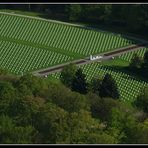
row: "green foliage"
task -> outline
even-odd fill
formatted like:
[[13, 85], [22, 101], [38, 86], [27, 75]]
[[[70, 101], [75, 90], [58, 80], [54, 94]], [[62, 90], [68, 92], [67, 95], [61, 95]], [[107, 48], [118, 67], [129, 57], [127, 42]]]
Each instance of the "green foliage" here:
[[148, 51], [146, 51], [144, 55], [143, 61], [144, 61], [141, 66], [141, 69], [143, 74], [147, 79], [148, 71]]
[[112, 109], [117, 107], [118, 106], [118, 102], [111, 98], [105, 98], [101, 99], [100, 97], [95, 94], [89, 93], [88, 96], [89, 100], [90, 98], [91, 108], [92, 116], [99, 119], [103, 121], [107, 121], [109, 118], [111, 114], [111, 111]]
[[129, 52], [119, 56], [119, 58], [121, 58], [123, 60], [131, 62], [128, 65], [128, 67], [125, 67], [126, 70], [130, 72], [136, 76], [141, 77], [141, 76], [145, 79], [147, 79], [148, 71], [147, 55], [148, 51], [147, 52], [147, 48], [142, 48], [144, 49], [140, 49], [135, 51]]
[[83, 142], [83, 144], [87, 143], [91, 143], [93, 141], [87, 141], [86, 136], [87, 135], [91, 136], [90, 135], [90, 133], [94, 133], [96, 131], [100, 131], [101, 129], [99, 121], [98, 121], [91, 117], [91, 113], [87, 111], [83, 110], [79, 111], [81, 112], [75, 113], [77, 112], [71, 113], [69, 114], [68, 118], [67, 122], [68, 120], [69, 130], [69, 138], [70, 144], [74, 144], [78, 143], [82, 144]]
[[7, 99], [8, 100], [13, 98], [15, 94], [15, 90], [11, 83], [7, 82], [2, 82], [1, 80], [0, 85], [0, 99], [2, 100], [6, 100]]
[[106, 74], [104, 78], [100, 87], [100, 89], [99, 93], [101, 97], [110, 97], [115, 99], [119, 99], [120, 96], [118, 90], [116, 82], [112, 77], [110, 74]]
[[143, 110], [144, 112], [148, 113], [148, 87], [145, 87], [143, 91], [142, 89], [142, 92], [137, 98], [134, 102], [133, 104], [138, 108]]
[[62, 109], [58, 107], [54, 104], [50, 103], [46, 103], [42, 109], [41, 111], [37, 112], [37, 113], [34, 117], [34, 125], [36, 129], [37, 129], [39, 133], [37, 141], [37, 143], [46, 143], [50, 144], [59, 143], [66, 143], [67, 141], [67, 135], [68, 135], [67, 131], [68, 127], [66, 121], [67, 113]]
[[8, 72], [6, 69], [2, 69], [1, 67], [0, 71], [0, 75], [4, 75], [9, 73]]
[[48, 90], [49, 94], [50, 92], [49, 99], [51, 100], [60, 107], [64, 109], [69, 112], [77, 112], [81, 110], [82, 109], [87, 109], [85, 110], [89, 109], [89, 106], [87, 98], [85, 96], [75, 92], [73, 92], [67, 88], [65, 87], [61, 84], [62, 85], [56, 84], [52, 84]]
[[71, 4], [69, 8], [69, 13], [68, 11], [69, 15], [69, 20], [72, 21], [76, 21], [80, 18], [81, 12], [81, 6], [78, 4], [73, 5]]
[[7, 82], [0, 82], [0, 113], [6, 113], [9, 108], [10, 103], [14, 101], [16, 96], [14, 87], [13, 87], [11, 83]]
[[148, 65], [148, 51], [146, 51], [144, 55], [144, 63]]
[[126, 18], [127, 26], [128, 30], [132, 29], [134, 31], [138, 30], [142, 27], [143, 19], [141, 12], [141, 7], [140, 9], [141, 5], [132, 5], [132, 7], [128, 6], [129, 7], [128, 12], [128, 14]]
[[15, 100], [15, 102], [11, 103], [8, 111], [8, 115], [15, 119], [17, 124], [20, 125], [29, 125], [34, 123], [34, 119], [37, 115], [37, 114], [40, 110], [41, 109], [43, 108], [43, 105], [45, 101], [44, 99], [38, 97], [28, 96], [27, 97], [23, 97]]
[[99, 133], [95, 132], [97, 133], [91, 133], [87, 135], [86, 136], [86, 140], [85, 138], [86, 142], [84, 143], [89, 144], [95, 143], [100, 144], [116, 144], [116, 142], [114, 138], [115, 137], [113, 137], [110, 135], [104, 132], [103, 133]]
[[13, 120], [7, 116], [3, 115], [1, 115], [0, 118], [0, 143], [3, 144], [16, 144], [18, 143], [23, 144], [32, 143], [33, 139], [37, 132], [36, 131], [32, 126], [28, 126], [24, 127], [20, 126], [16, 126]]
[[61, 74], [60, 79], [62, 83], [66, 86], [70, 88], [72, 87], [72, 81], [74, 78], [76, 71], [77, 70], [76, 65], [72, 64], [68, 64], [70, 65], [65, 66], [62, 71]]
[[31, 74], [27, 74], [23, 76], [22, 76], [19, 81], [18, 81], [16, 85], [18, 85], [19, 91], [21, 91], [22, 95], [24, 91], [24, 96], [26, 93], [26, 95], [31, 93], [35, 95], [36, 96], [40, 94], [40, 90], [43, 86], [44, 88], [44, 82], [40, 81], [42, 80], [40, 79], [39, 78], [34, 76]]
[[140, 123], [138, 127], [139, 127], [138, 130], [138, 131], [137, 134], [138, 132], [138, 137], [136, 142], [135, 143], [147, 144], [148, 134], [147, 135], [148, 131], [148, 120], [145, 120], [144, 123]]
[[88, 85], [86, 81], [86, 75], [84, 74], [83, 73], [81, 68], [80, 68], [76, 71], [75, 76], [72, 81], [72, 90], [78, 92], [82, 94], [86, 94], [88, 90]]
[[136, 68], [140, 68], [142, 63], [142, 59], [136, 54], [134, 54], [133, 58], [132, 58], [130, 63], [129, 66], [129, 67], [133, 69]]
[[99, 91], [101, 86], [102, 80], [103, 79], [97, 78], [93, 78], [91, 81], [90, 86], [90, 90], [94, 93], [99, 95]]
[[72, 91], [59, 82], [47, 81], [47, 79], [37, 78], [28, 74], [17, 79], [15, 83], [12, 81], [6, 81], [4, 80], [0, 82], [0, 143], [11, 143], [22, 144], [28, 143], [65, 144], [105, 144], [128, 143], [147, 143], [147, 132], [148, 128], [147, 124], [147, 120], [139, 120], [139, 117], [136, 116], [137, 112], [136, 108], [129, 107], [127, 104], [123, 104], [118, 100], [110, 98], [100, 98], [99, 95], [91, 92], [87, 93], [87, 95], [83, 95], [77, 92]]
[[[99, 24], [99, 25], [104, 23], [111, 27], [111, 25], [117, 27], [122, 26], [122, 30], [128, 30], [128, 32], [135, 32], [139, 34], [146, 34], [147, 30], [148, 22], [147, 24], [148, 16], [148, 6], [144, 4], [130, 4], [132, 5], [122, 4], [123, 5], [117, 4], [113, 5], [109, 4], [82, 4], [84, 5], [76, 4], [51, 5], [42, 5], [44, 4], [31, 5], [30, 9], [35, 12], [41, 12], [39, 13], [28, 13], [24, 12], [24, 9], [28, 11], [29, 5], [18, 5], [16, 4], [15, 6], [7, 5], [0, 6], [4, 9], [13, 9], [11, 10], [6, 10], [10, 12], [14, 11], [17, 13], [31, 15], [38, 15], [42, 17], [47, 16], [45, 17], [61, 20], [65, 20], [66, 17], [68, 22], [69, 21], [77, 21], [86, 22], [92, 24], [92, 23]], [[23, 10], [23, 12], [15, 11], [19, 9], [19, 10]]]
[[[121, 105], [117, 108], [114, 108], [112, 111], [112, 115], [111, 115], [108, 127], [112, 129], [117, 129], [119, 133], [120, 141], [119, 143], [133, 144], [136, 143], [145, 143], [146, 141], [144, 137], [142, 136], [146, 136], [147, 137], [147, 135], [145, 135], [145, 133], [143, 129], [143, 126], [147, 131], [147, 126], [144, 126], [146, 122], [142, 123], [144, 122], [139, 123], [133, 114], [134, 114], [133, 110], [132, 110], [128, 107], [122, 104], [119, 104]], [[109, 132], [109, 129], [108, 130]]]

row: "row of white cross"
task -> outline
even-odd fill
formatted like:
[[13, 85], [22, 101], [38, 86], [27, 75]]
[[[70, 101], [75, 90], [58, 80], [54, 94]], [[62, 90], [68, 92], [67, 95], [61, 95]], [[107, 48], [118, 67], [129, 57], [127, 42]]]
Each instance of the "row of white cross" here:
[[71, 59], [71, 57], [58, 53], [46, 50], [28, 46], [26, 45], [22, 45], [11, 42], [5, 41], [1, 41], [0, 44], [1, 44], [0, 53], [0, 65], [10, 70], [15, 73], [15, 72], [18, 73], [21, 71], [25, 72], [30, 70], [37, 69], [41, 68], [48, 67], [51, 65], [54, 65], [60, 63], [65, 62]]
[[86, 30], [54, 23], [42, 22], [42, 21], [25, 18], [18, 17], [16, 16], [12, 16], [2, 15], [1, 28], [4, 28], [0, 31], [2, 36], [7, 36], [9, 37], [41, 44], [58, 48], [61, 48], [65, 50], [71, 51], [82, 54], [87, 55], [92, 53], [96, 53], [113, 49], [131, 44], [131, 42], [121, 37], [115, 36], [110, 35], [110, 34], [91, 31]]
[[129, 61], [130, 61], [135, 53], [141, 57], [143, 57], [145, 53], [148, 49], [148, 48], [142, 48], [144, 49], [140, 49], [132, 52], [126, 53], [122, 55], [121, 55], [118, 57], [124, 60]]

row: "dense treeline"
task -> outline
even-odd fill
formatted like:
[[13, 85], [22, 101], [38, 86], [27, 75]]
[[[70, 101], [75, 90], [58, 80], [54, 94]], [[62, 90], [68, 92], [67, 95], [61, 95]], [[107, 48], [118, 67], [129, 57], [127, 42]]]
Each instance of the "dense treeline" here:
[[148, 5], [142, 4], [113, 4], [107, 4], [105, 5], [101, 4], [95, 5], [97, 4], [74, 4], [45, 4], [47, 5], [41, 4], [35, 4], [31, 5], [27, 4], [19, 5], [8, 5], [4, 4], [6, 5], [0, 5], [0, 8], [7, 9], [16, 9], [28, 11], [41, 12], [46, 15], [46, 17], [63, 20], [70, 21], [84, 22], [88, 24], [89, 25], [100, 25], [107, 26], [110, 28], [115, 27], [119, 27], [119, 26], [124, 30], [128, 31], [129, 32], [133, 32], [139, 34], [143, 34], [147, 35], [146, 32], [148, 32]]
[[[48, 80], [47, 78], [39, 78], [29, 74], [19, 77], [13, 76], [2, 70], [0, 76], [0, 143], [76, 143], [99, 143], [115, 143], [147, 143], [148, 135], [147, 136], [148, 131], [147, 108], [148, 89], [147, 87], [132, 106], [128, 105], [117, 99], [113, 99], [108, 95], [100, 98], [100, 88], [107, 88], [103, 91], [108, 91], [108, 87], [116, 83], [108, 74], [102, 79], [94, 79], [91, 85], [87, 82], [81, 69], [75, 69], [75, 66], [71, 65], [63, 70], [64, 75], [60, 77], [62, 81], [66, 86], [59, 81]], [[68, 82], [65, 76], [70, 73], [74, 73], [70, 80], [75, 80], [75, 83], [66, 83]], [[82, 84], [84, 84], [77, 88], [81, 82]], [[109, 86], [105, 84], [109, 82]]]
[[131, 72], [137, 74], [140, 76], [141, 76], [148, 80], [148, 51], [146, 51], [143, 58], [139, 56], [136, 54], [133, 55], [133, 57], [130, 62], [129, 66], [126, 68]]

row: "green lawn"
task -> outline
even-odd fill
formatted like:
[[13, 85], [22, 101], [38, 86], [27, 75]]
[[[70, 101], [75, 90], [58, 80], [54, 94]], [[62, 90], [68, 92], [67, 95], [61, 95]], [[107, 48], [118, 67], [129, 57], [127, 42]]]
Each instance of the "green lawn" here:
[[121, 59], [117, 57], [117, 58], [114, 59], [116, 60], [104, 61], [103, 60], [102, 65], [111, 66], [118, 66], [125, 67], [129, 65], [129, 62]]

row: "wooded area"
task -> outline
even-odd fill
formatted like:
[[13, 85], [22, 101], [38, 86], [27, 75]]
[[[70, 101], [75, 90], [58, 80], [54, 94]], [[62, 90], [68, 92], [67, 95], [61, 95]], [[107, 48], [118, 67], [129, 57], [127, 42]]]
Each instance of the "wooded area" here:
[[102, 26], [106, 26], [111, 28], [114, 27], [119, 27], [123, 30], [134, 33], [139, 34], [143, 34], [147, 35], [148, 29], [148, 5], [142, 4], [97, 4], [99, 5], [93, 4], [90, 5], [86, 4], [34, 4], [12, 5], [8, 5], [4, 4], [6, 5], [0, 5], [1, 10], [2, 9], [10, 9], [28, 11], [38, 12], [43, 13], [43, 17], [51, 18], [56, 19], [67, 21], [82, 22], [87, 24], [90, 25], [97, 26], [95, 25]]
[[[0, 143], [42, 143], [53, 144], [57, 143], [82, 144], [108, 144], [110, 143], [115, 144], [120, 143], [124, 144], [133, 143], [147, 143], [148, 135], [147, 136], [148, 130], [147, 109], [148, 87], [144, 88], [132, 105], [127, 104], [120, 100], [120, 96], [116, 85], [116, 81], [108, 74], [105, 75], [103, 79], [98, 78], [89, 83], [86, 80], [85, 75], [81, 69], [77, 69], [74, 65], [69, 65], [64, 68], [61, 74], [61, 80], [63, 84], [59, 81], [48, 80], [48, 78], [39, 78], [29, 74], [19, 77], [8, 74], [5, 70], [1, 70], [0, 77], [0, 130], [1, 128], [0, 137]], [[69, 83], [70, 78], [72, 83]]]

